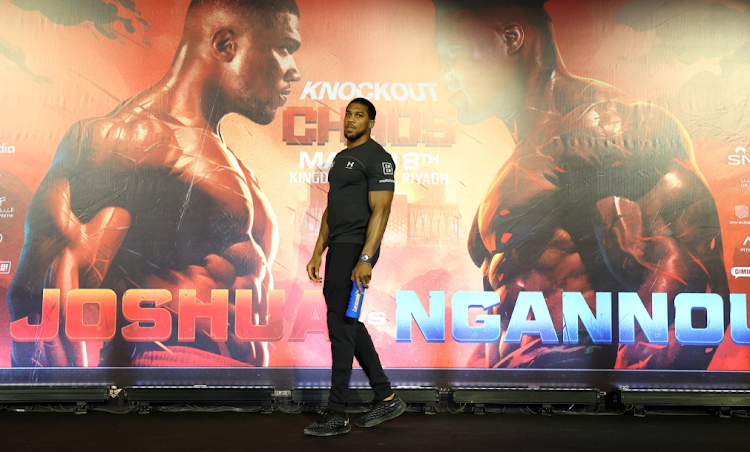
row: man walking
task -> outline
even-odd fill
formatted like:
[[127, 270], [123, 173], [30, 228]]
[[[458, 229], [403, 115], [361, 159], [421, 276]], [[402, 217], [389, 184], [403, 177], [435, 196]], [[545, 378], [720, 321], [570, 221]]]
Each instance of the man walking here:
[[353, 284], [362, 292], [369, 286], [372, 270], [378, 258], [380, 245], [388, 220], [395, 187], [395, 165], [390, 155], [377, 143], [370, 138], [377, 111], [372, 103], [362, 97], [351, 101], [346, 110], [344, 124], [347, 147], [336, 156], [332, 163], [329, 175], [330, 188], [328, 196], [328, 206], [323, 214], [318, 239], [311, 259], [307, 266], [308, 277], [313, 281], [322, 282], [319, 273], [323, 251], [327, 248], [323, 293], [327, 303], [327, 319], [332, 355], [332, 367], [331, 388], [328, 407], [321, 419], [306, 428], [303, 433], [315, 436], [329, 436], [347, 433], [351, 429], [345, 411], [354, 356], [368, 377], [375, 394], [375, 403], [372, 409], [355, 423], [360, 427], [372, 427], [402, 414], [406, 408], [405, 403], [393, 393], [367, 329], [359, 320], [345, 315]]

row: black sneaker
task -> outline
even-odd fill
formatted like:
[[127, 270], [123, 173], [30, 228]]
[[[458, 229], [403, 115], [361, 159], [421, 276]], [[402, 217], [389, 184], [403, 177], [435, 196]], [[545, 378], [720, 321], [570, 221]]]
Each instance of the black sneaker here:
[[373, 427], [383, 422], [397, 417], [404, 413], [406, 409], [406, 405], [396, 394], [394, 398], [388, 401], [380, 401], [375, 404], [370, 411], [356, 421], [355, 425], [359, 427]]
[[304, 430], [304, 434], [314, 436], [331, 436], [348, 433], [351, 429], [348, 416], [345, 414], [328, 410], [324, 410], [319, 420], [310, 425]]

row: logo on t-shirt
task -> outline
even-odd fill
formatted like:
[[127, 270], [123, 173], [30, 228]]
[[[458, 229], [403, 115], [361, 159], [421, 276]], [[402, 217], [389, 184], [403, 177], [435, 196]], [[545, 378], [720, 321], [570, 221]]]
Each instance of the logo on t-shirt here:
[[393, 164], [389, 162], [383, 162], [382, 164], [383, 170], [383, 174], [386, 175], [394, 175]]
[[355, 162], [353, 161], [348, 161], [346, 165], [346, 169], [353, 169], [355, 164]]

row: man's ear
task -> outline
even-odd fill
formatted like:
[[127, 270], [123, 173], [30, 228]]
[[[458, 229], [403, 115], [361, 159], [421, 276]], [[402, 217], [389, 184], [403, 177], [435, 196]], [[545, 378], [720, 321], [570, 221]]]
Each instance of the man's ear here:
[[523, 28], [517, 24], [510, 24], [505, 27], [503, 31], [503, 39], [506, 49], [508, 55], [512, 55], [518, 52], [523, 46], [525, 34]]
[[237, 51], [237, 45], [235, 37], [235, 33], [231, 30], [226, 28], [222, 28], [214, 33], [211, 43], [212, 52], [215, 57], [225, 62], [231, 62], [236, 55]]
[[369, 123], [369, 127], [372, 131], [373, 128], [374, 130], [375, 122], [374, 120], [370, 120]]

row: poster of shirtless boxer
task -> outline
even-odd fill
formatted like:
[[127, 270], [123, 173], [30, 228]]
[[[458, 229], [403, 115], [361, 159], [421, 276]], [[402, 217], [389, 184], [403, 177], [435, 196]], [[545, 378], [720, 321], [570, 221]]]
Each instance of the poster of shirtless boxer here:
[[750, 114], [750, 3], [741, 1], [551, 0], [385, 0], [352, 5], [342, 0], [88, 0], [75, 4], [61, 0], [1, 0], [0, 41], [0, 133], [0, 300], [0, 367], [319, 368], [331, 366], [322, 287], [307, 280], [305, 266], [314, 247], [327, 197], [327, 173], [335, 154], [344, 148], [342, 111], [353, 97], [367, 97], [378, 110], [373, 136], [396, 161], [396, 192], [378, 263], [360, 320], [367, 326], [386, 367], [432, 369], [525, 369], [750, 370], [750, 339], [746, 295], [750, 290]]

